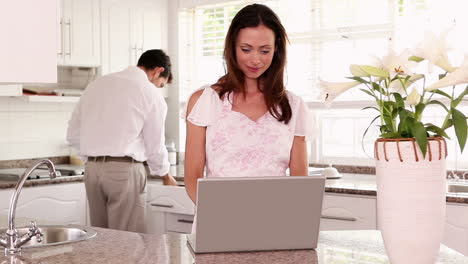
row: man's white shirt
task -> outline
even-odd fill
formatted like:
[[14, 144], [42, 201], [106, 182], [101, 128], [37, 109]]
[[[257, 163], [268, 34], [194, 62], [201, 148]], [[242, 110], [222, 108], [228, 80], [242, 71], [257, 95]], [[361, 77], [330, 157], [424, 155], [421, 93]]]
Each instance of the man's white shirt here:
[[156, 87], [149, 81], [145, 72], [137, 67], [131, 66], [122, 71], [103, 76], [89, 84], [75, 109], [69, 122], [67, 137], [68, 142], [79, 151], [80, 155], [85, 157], [92, 156], [129, 156], [139, 161], [147, 161], [152, 175], [164, 175], [168, 173], [170, 167], [167, 150], [165, 146], [165, 120], [167, 112], [167, 105], [162, 95], [156, 91]]

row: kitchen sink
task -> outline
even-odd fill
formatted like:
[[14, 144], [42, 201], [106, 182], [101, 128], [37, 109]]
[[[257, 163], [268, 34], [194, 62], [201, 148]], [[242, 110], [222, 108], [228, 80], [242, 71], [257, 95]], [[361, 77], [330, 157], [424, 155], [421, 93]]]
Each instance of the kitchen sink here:
[[[97, 232], [93, 230], [86, 227], [78, 226], [71, 226], [49, 225], [38, 226], [43, 234], [41, 243], [37, 241], [36, 237], [33, 237], [32, 239], [22, 246], [22, 248], [36, 247], [47, 246], [59, 245], [81, 241], [93, 238], [97, 235]], [[28, 232], [28, 227], [17, 228], [20, 236]], [[5, 229], [0, 230], [0, 234], [5, 234]]]
[[458, 184], [454, 184], [452, 183], [447, 185], [447, 192], [450, 193], [466, 193], [468, 196], [468, 184], [464, 183]]

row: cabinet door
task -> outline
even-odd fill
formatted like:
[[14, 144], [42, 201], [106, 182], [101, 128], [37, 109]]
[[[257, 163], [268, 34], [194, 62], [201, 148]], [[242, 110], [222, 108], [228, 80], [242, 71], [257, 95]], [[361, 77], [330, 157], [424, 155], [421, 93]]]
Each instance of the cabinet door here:
[[61, 30], [62, 35], [61, 38], [62, 39], [61, 48], [59, 48], [59, 60], [62, 56], [61, 64], [66, 65], [74, 65], [99, 66], [100, 62], [99, 43], [100, 43], [99, 34], [99, 4], [98, 0], [61, 0], [62, 5]]
[[164, 49], [167, 47], [167, 0], [154, 1], [144, 0], [131, 1], [127, 0], [114, 1], [110, 0], [103, 0], [101, 10], [101, 24], [102, 32], [101, 37], [102, 53], [102, 74], [105, 74], [122, 70], [130, 65], [136, 65], [139, 58], [144, 51], [157, 48]]
[[102, 74], [120, 71], [131, 65], [134, 56], [134, 46], [132, 46], [132, 15], [131, 17], [132, 10], [128, 1], [114, 1], [104, 0], [102, 3], [101, 22], [102, 32], [101, 37], [102, 53]]
[[322, 216], [320, 224], [320, 230], [373, 230], [377, 228], [376, 223], [376, 199], [373, 197], [367, 197], [344, 195], [339, 195], [325, 194], [322, 207]]
[[184, 187], [176, 186], [152, 185], [148, 185], [148, 200], [150, 211], [157, 211], [174, 213], [194, 215], [195, 211], [195, 206], [192, 201], [188, 196]]
[[167, 30], [168, 26], [167, 19], [168, 9], [168, 5], [167, 1], [163, 0], [164, 1], [152, 1], [146, 4], [141, 13], [142, 26], [141, 31], [142, 31], [141, 38], [139, 39], [137, 44], [139, 49], [140, 54], [145, 51], [151, 49], [160, 49], [167, 50], [167, 37], [168, 33]]
[[468, 256], [468, 206], [463, 204], [447, 204], [446, 211], [446, 220], [444, 236], [443, 240], [443, 244], [467, 256]]
[[40, 1], [28, 0], [16, 0], [14, 1], [2, 1], [0, 7], [0, 30], [2, 37], [0, 44], [0, 82], [5, 83], [57, 83], [56, 39], [57, 5], [56, 0], [44, 0]]
[[[18, 201], [16, 211], [17, 225], [24, 225], [25, 221], [33, 220], [40, 224], [73, 224], [86, 225], [86, 195], [83, 183], [75, 183], [73, 184], [61, 184], [24, 188], [21, 192]], [[0, 208], [1, 214], [8, 215], [10, 197], [13, 193], [13, 189], [0, 192], [1, 207]]]
[[194, 215], [179, 214], [171, 213], [166, 213], [166, 232], [173, 232], [177, 233], [190, 234], [192, 231], [192, 227], [194, 219]]
[[147, 233], [152, 234], [165, 234], [166, 232], [166, 212], [151, 210], [151, 206], [149, 204], [148, 206], [146, 224], [147, 222]]

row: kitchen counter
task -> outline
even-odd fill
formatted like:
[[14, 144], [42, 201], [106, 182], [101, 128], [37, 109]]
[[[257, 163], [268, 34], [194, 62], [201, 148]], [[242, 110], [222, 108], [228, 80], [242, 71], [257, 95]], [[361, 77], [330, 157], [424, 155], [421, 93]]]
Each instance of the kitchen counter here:
[[[371, 174], [363, 174], [343, 173], [341, 179], [330, 179], [326, 181], [325, 193], [330, 193], [343, 194], [350, 195], [355, 195], [376, 196], [377, 191], [376, 184], [376, 176]], [[83, 182], [83, 176], [62, 176], [55, 179], [49, 179], [27, 180], [24, 185], [24, 187], [37, 186], [55, 184], [79, 182]], [[461, 203], [468, 204], [468, 194], [458, 193], [447, 193], [446, 201], [453, 203]], [[183, 183], [184, 177], [182, 164], [177, 166], [171, 166], [171, 173], [178, 182]], [[14, 188], [16, 184], [16, 181], [0, 181], [0, 190]], [[151, 181], [163, 180], [161, 176], [148, 175], [148, 179]], [[463, 182], [468, 183], [468, 181], [458, 181]]]
[[[51, 264], [86, 263], [111, 263], [115, 264], [124, 263], [135, 263], [144, 264], [148, 263], [181, 264], [220, 264], [240, 263], [275, 264], [295, 264], [306, 263], [310, 264], [355, 263], [389, 263], [379, 231], [324, 231], [320, 233], [319, 244], [317, 250], [297, 250], [229, 253], [199, 254], [193, 255], [186, 244], [186, 236], [177, 234], [159, 235], [142, 234], [98, 228], [91, 228], [99, 232], [95, 238], [81, 242], [49, 247], [23, 249], [22, 256], [18, 257], [10, 257], [0, 256], [0, 264], [30, 264], [47, 263]], [[468, 258], [442, 244], [438, 264], [460, 264], [468, 262]]]

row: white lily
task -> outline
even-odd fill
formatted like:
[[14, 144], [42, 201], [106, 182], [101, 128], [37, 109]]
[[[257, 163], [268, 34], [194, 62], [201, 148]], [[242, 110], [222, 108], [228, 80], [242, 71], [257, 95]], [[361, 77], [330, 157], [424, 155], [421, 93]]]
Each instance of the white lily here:
[[457, 85], [459, 84], [468, 83], [468, 55], [465, 55], [463, 64], [455, 70], [452, 72], [447, 74], [445, 77], [434, 83], [425, 88], [426, 91], [431, 91], [440, 88]]
[[337, 97], [341, 94], [350, 89], [361, 84], [361, 83], [357, 81], [347, 82], [330, 82], [324, 81], [320, 79], [320, 87], [322, 91], [320, 95], [319, 94], [319, 99], [323, 101], [328, 105]]
[[403, 83], [399, 80], [394, 80], [394, 81], [390, 83], [389, 87], [391, 91], [396, 92], [404, 96], [408, 95], [407, 94], [406, 89], [412, 85], [414, 83], [419, 80], [423, 78], [425, 76], [422, 74], [413, 74], [408, 80], [406, 83]]
[[[425, 32], [424, 40], [417, 46], [414, 52], [414, 55], [428, 60], [433, 64], [438, 66], [448, 72], [452, 72], [456, 69], [450, 63], [448, 59], [447, 51], [449, 50], [448, 44], [446, 41], [446, 37], [450, 30], [450, 27], [442, 32], [437, 36], [431, 32]], [[429, 72], [432, 72], [432, 65], [430, 64]]]
[[389, 49], [388, 54], [381, 59], [375, 56], [375, 62], [374, 62], [376, 66], [385, 70], [390, 74], [390, 78], [393, 79], [397, 75], [410, 75], [413, 73], [412, 70], [417, 64], [416, 62], [408, 60], [408, 58], [412, 55], [409, 49], [406, 49], [398, 55], [396, 53], [393, 49]]
[[412, 92], [407, 96], [406, 100], [409, 105], [413, 106], [418, 104], [420, 100], [421, 96], [418, 92], [416, 87], [413, 87]]

